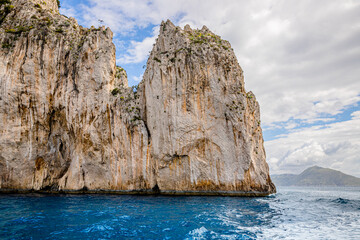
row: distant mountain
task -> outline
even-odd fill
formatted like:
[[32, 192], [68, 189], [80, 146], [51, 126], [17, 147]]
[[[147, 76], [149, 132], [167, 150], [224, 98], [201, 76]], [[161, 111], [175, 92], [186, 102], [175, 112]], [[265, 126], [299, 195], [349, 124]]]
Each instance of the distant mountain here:
[[360, 178], [354, 177], [332, 169], [315, 166], [306, 169], [302, 173], [298, 175], [294, 174], [288, 174], [272, 175], [271, 178], [275, 185], [282, 186], [360, 186]]

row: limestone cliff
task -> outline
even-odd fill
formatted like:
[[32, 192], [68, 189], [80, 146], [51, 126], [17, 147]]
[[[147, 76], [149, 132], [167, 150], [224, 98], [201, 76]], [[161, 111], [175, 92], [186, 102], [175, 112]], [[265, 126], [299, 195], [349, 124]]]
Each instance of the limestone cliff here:
[[0, 190], [5, 191], [17, 190], [56, 191], [101, 191], [127, 193], [204, 194], [265, 195], [275, 191], [265, 159], [260, 121], [259, 107], [253, 94], [245, 92], [243, 74], [229, 43], [211, 32], [205, 27], [201, 30], [193, 30], [187, 25], [184, 30], [174, 26], [170, 21], [162, 23], [160, 33], [149, 58], [143, 80], [138, 87], [128, 88], [126, 72], [115, 64], [115, 49], [110, 28], [84, 28], [78, 25], [75, 19], [59, 15], [56, 0], [39, 1], [35, 0], [4, 0], [0, 6], [0, 85]]

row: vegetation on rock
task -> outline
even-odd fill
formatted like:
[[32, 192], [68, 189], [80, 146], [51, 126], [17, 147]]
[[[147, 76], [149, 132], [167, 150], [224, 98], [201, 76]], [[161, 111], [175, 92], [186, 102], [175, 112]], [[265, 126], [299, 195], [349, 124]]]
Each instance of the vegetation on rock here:
[[[200, 30], [176, 27], [169, 21], [162, 24], [159, 37], [150, 54], [143, 79], [138, 86], [128, 87], [126, 70], [116, 65], [115, 52], [111, 31], [105, 27], [88, 29], [78, 25], [74, 19], [59, 15], [54, 1], [16, 0], [14, 9], [1, 21], [1, 61], [4, 67], [0, 78], [3, 88], [0, 92], [0, 118], [5, 120], [0, 132], [0, 189], [12, 189], [98, 191], [131, 191], [213, 193], [220, 191], [236, 195], [240, 194], [268, 195], [276, 190], [270, 179], [266, 162], [261, 129], [259, 124], [260, 115], [258, 103], [252, 93], [245, 92], [243, 73], [229, 44], [209, 31], [206, 27]], [[8, 5], [9, 1], [2, 1], [1, 11]]]

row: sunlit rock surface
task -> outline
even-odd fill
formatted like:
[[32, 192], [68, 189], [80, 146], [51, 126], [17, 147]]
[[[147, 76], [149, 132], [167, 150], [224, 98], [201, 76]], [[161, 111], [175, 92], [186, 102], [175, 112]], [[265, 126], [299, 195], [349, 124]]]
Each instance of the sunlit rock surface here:
[[159, 36], [149, 58], [143, 80], [137, 87], [129, 88], [125, 70], [115, 64], [115, 47], [112, 41], [112, 31], [107, 28], [84, 28], [78, 25], [75, 19], [59, 15], [56, 0], [39, 1], [14, 0], [0, 5], [0, 85], [0, 188], [4, 191], [17, 190], [56, 191], [93, 191], [178, 194], [207, 194], [264, 195], [275, 192], [275, 188], [271, 181], [265, 157], [258, 104], [253, 94], [245, 91], [243, 74], [229, 43], [207, 29], [193, 30], [187, 25], [184, 30], [175, 26], [169, 21], [162, 23]]

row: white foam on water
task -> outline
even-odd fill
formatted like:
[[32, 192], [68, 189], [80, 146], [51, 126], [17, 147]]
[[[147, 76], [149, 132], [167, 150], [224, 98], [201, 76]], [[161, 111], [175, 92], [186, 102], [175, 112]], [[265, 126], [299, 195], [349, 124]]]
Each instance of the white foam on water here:
[[193, 239], [198, 240], [207, 239], [205, 235], [208, 231], [203, 225], [202, 227], [195, 229], [189, 232], [188, 235], [191, 237], [189, 238], [185, 238], [188, 239]]

